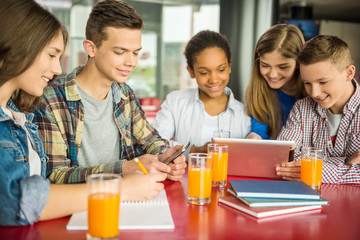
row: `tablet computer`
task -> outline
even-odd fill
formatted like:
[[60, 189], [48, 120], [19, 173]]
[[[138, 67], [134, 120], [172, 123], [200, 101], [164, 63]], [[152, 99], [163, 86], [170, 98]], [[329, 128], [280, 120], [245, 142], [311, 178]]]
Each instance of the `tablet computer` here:
[[293, 141], [267, 140], [239, 139], [229, 138], [213, 138], [211, 142], [225, 144], [229, 146], [228, 151], [228, 175], [241, 176], [254, 177], [271, 178], [280, 179], [281, 177], [276, 174], [275, 167], [280, 165], [283, 162], [292, 161], [294, 156], [295, 142]]

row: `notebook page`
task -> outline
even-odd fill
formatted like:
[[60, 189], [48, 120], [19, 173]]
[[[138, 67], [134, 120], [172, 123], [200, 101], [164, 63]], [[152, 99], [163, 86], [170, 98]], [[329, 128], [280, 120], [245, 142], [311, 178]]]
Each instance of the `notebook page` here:
[[[169, 205], [167, 199], [165, 190], [162, 190], [159, 195], [148, 201], [143, 201], [121, 202], [120, 205], [120, 214], [119, 229], [123, 230], [126, 229], [174, 229], [174, 224], [171, 213]], [[67, 230], [87, 230], [87, 211], [83, 211], [85, 212], [76, 213], [72, 215], [68, 224], [67, 225]]]
[[120, 206], [137, 205], [161, 205], [168, 204], [168, 203], [165, 190], [161, 190], [163, 191], [160, 191], [159, 195], [158, 195], [154, 197], [150, 200], [146, 201], [121, 201]]

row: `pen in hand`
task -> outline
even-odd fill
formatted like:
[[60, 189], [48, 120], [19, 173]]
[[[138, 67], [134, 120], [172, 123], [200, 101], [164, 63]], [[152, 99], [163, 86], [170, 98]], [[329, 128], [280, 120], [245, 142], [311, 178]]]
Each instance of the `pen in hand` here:
[[136, 158], [134, 160], [146, 176], [148, 173], [144, 166], [142, 164], [139, 160], [140, 159]]

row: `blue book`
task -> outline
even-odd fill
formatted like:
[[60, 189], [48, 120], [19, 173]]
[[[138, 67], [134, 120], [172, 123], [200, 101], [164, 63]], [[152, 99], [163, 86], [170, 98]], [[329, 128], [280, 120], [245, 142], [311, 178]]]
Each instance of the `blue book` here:
[[325, 199], [322, 198], [318, 199], [301, 199], [279, 198], [270, 198], [248, 197], [237, 197], [235, 193], [230, 187], [228, 190], [229, 194], [230, 193], [238, 199], [250, 207], [273, 207], [294, 206], [298, 206], [319, 205], [328, 205], [329, 201]]
[[280, 198], [303, 199], [320, 199], [320, 194], [304, 183], [299, 181], [278, 181], [256, 180], [229, 180], [229, 183], [232, 189], [236, 194], [237, 197], [248, 197], [271, 198]]

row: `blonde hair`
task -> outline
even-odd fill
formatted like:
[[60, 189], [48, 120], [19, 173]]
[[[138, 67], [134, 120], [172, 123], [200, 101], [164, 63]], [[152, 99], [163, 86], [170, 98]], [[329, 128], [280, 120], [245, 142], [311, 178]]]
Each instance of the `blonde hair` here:
[[[247, 113], [261, 123], [269, 124], [268, 133], [271, 138], [276, 138], [281, 128], [281, 113], [276, 93], [276, 90], [270, 88], [268, 84], [261, 74], [260, 71], [260, 56], [277, 50], [282, 56], [296, 60], [304, 44], [304, 38], [300, 29], [293, 25], [277, 24], [268, 29], [259, 39], [256, 45], [253, 58], [253, 63], [250, 81], [246, 91], [245, 99], [246, 101], [246, 109]], [[303, 98], [306, 94], [304, 87], [301, 81], [298, 68], [296, 68], [295, 71], [294, 78], [296, 78], [296, 99]]]

